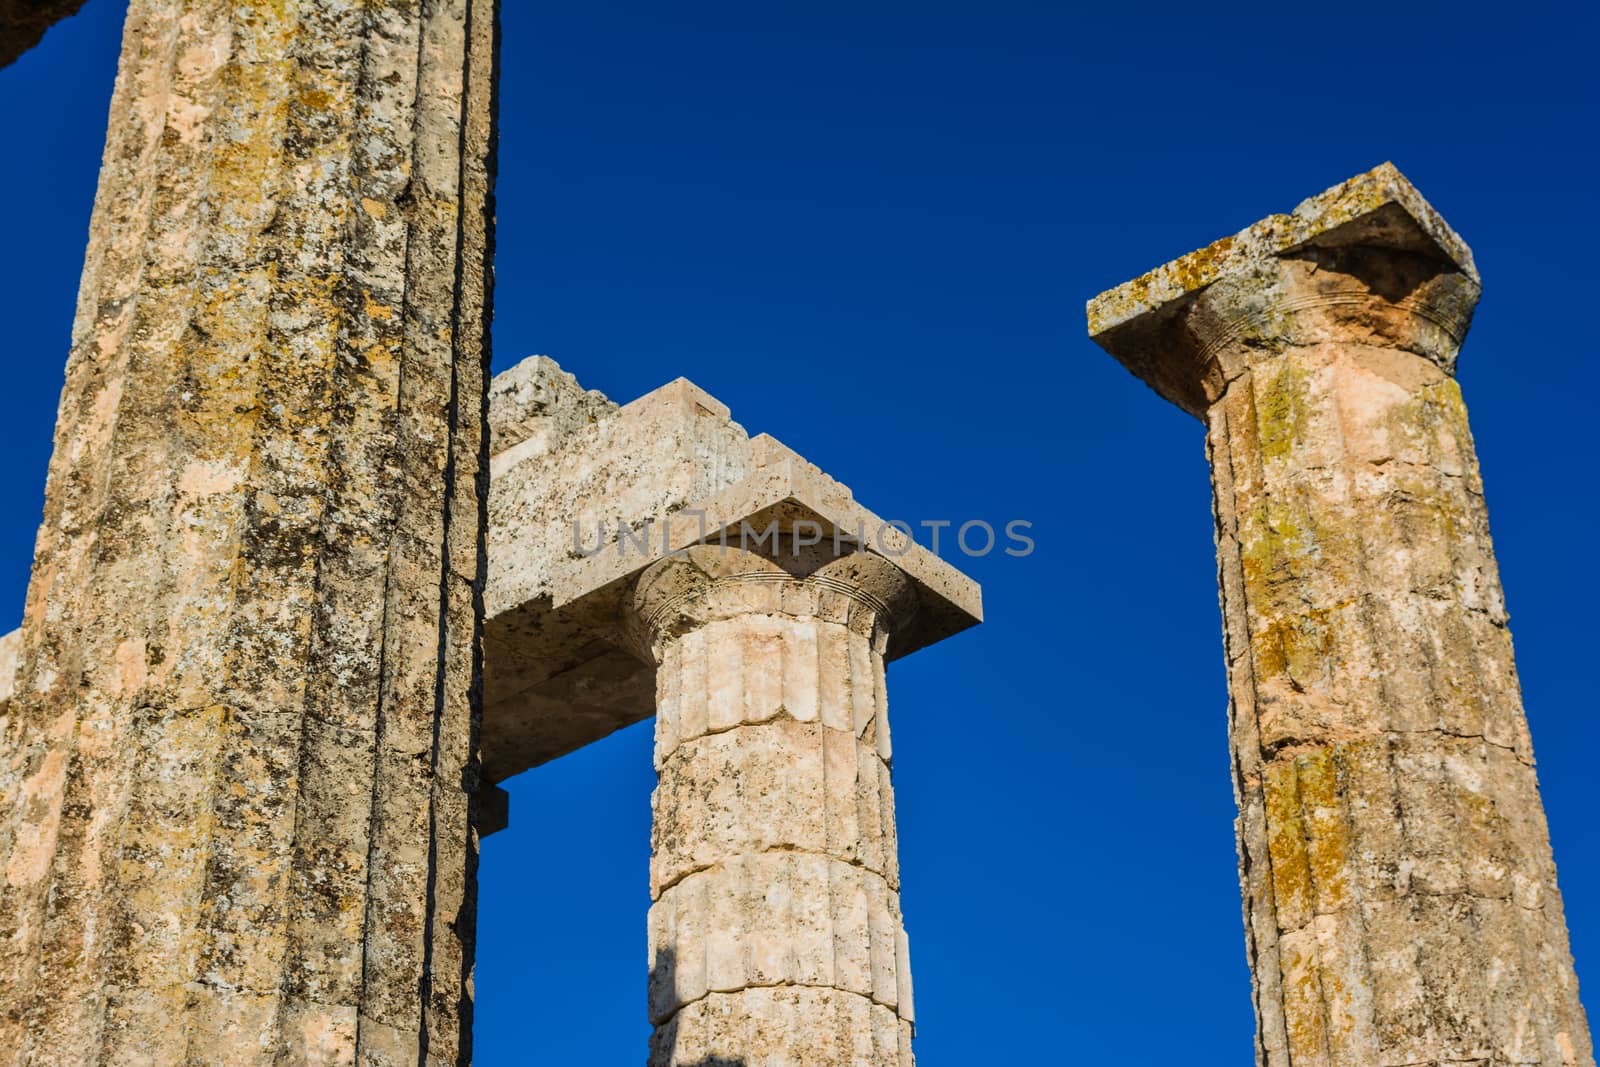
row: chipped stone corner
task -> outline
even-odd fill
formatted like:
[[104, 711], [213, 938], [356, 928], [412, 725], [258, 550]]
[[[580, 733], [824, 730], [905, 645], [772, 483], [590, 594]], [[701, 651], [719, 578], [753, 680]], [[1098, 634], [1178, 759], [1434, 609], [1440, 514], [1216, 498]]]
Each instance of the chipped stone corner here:
[[599, 391], [582, 387], [573, 374], [563, 370], [553, 358], [535, 354], [496, 376], [491, 381], [489, 417], [492, 455], [506, 464], [549, 451], [572, 433], [611, 416], [619, 407]]

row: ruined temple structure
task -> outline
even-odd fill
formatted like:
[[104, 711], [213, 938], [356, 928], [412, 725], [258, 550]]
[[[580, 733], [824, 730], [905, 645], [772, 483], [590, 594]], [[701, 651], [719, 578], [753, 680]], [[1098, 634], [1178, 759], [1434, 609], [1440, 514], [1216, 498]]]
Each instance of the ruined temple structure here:
[[1091, 336], [1163, 397], [1203, 421], [1212, 475], [1242, 887], [1257, 1018], [1258, 1065], [1593, 1065], [1592, 1045], [1577, 987], [1471, 435], [1454, 367], [1481, 288], [1470, 250], [1398, 171], [1387, 164], [1090, 301]]
[[[769, 436], [749, 437], [719, 401], [681, 378], [621, 408], [538, 356], [494, 378], [490, 392], [487, 557], [493, 564], [481, 591], [484, 668], [477, 691], [432, 705], [441, 737], [472, 724], [470, 817], [454, 842], [432, 841], [438, 816], [381, 793], [386, 763], [437, 792], [452, 784], [408, 764], [432, 753], [415, 733], [398, 752], [352, 727], [335, 735], [348, 749], [279, 750], [273, 763], [257, 762], [253, 708], [170, 714], [136, 708], [107, 758], [130, 765], [107, 850], [117, 859], [94, 898], [113, 924], [102, 983], [75, 1021], [98, 1031], [44, 1031], [55, 951], [88, 954], [93, 941], [42, 930], [40, 955], [17, 981], [15, 1063], [159, 1063], [359, 1063], [464, 1062], [466, 1033], [444, 1054], [385, 1028], [327, 993], [361, 997], [372, 949], [415, 948], [413, 979], [425, 979], [427, 911], [396, 906], [385, 921], [423, 920], [375, 935], [364, 911], [332, 913], [364, 882], [398, 872], [453, 886], [438, 922], [470, 930], [472, 887], [455, 868], [483, 836], [507, 825], [510, 798], [495, 784], [654, 715], [657, 741], [648, 932], [652, 1066], [774, 1062], [788, 1050], [807, 1049], [805, 1063], [909, 1067], [914, 1020], [907, 937], [901, 924], [885, 664], [980, 621], [979, 589], [968, 579], [859, 505], [848, 490]], [[357, 965], [310, 1007], [285, 996], [340, 960], [315, 959], [311, 976], [283, 976], [281, 990], [234, 988], [232, 943], [211, 949], [213, 914], [248, 907], [252, 946], [277, 961], [296, 950], [294, 921], [326, 922], [320, 950], [352, 953]], [[62, 817], [73, 783], [51, 778], [56, 747], [21, 730], [8, 737], [8, 846], [25, 856], [45, 837], [29, 819]], [[189, 972], [181, 991], [141, 989], [163, 958], [129, 951], [142, 930], [159, 929]], [[22, 710], [27, 627], [0, 639], [0, 692], [10, 714]], [[166, 889], [117, 899], [132, 854]], [[122, 1025], [128, 1006], [164, 994], [161, 1027]], [[404, 816], [414, 837], [380, 853], [376, 830]], [[293, 814], [293, 835], [260, 824], [252, 806]], [[325, 726], [308, 712], [297, 729], [316, 740]], [[247, 847], [255, 870], [223, 866]]]
[[495, 782], [654, 714], [656, 731], [649, 930], [652, 1064], [778, 1063], [802, 1049], [807, 1065], [910, 1065], [913, 1012], [907, 941], [900, 917], [885, 664], [973, 625], [981, 618], [978, 590], [970, 580], [859, 505], [847, 490], [771, 437], [749, 437], [720, 402], [681, 378], [617, 410], [538, 356], [497, 377], [493, 393], [483, 770]]
[[[656, 770], [646, 938], [651, 1067], [911, 1067], [915, 1018], [896, 849], [886, 665], [979, 622], [980, 592], [971, 580], [881, 522], [837, 482], [682, 378], [620, 407], [538, 356], [490, 380], [496, 26], [494, 2], [131, 0], [23, 624], [0, 642], [0, 1067], [468, 1065], [478, 841], [512, 817], [501, 781], [654, 715]], [[1244, 893], [1262, 1067], [1591, 1066], [1465, 414], [1451, 372], [1479, 287], [1469, 251], [1394, 170], [1384, 167], [1094, 301], [1094, 337], [1163, 395], [1206, 422], [1214, 478]], [[75, 0], [0, 0], [0, 65], [32, 44]]]
[[[885, 664], [978, 621], [977, 587], [859, 506], [844, 488], [772, 439], [745, 435], [721, 404], [682, 380], [620, 409], [538, 358], [488, 379], [495, 13], [492, 4], [131, 2], [24, 621], [5, 641], [0, 749], [0, 1066], [469, 1063], [478, 840], [508, 818], [500, 780], [658, 712], [658, 769], [648, 934], [652, 1064], [732, 1067], [800, 1054], [808, 1064], [910, 1065], [913, 1013], [894, 831]], [[607, 531], [615, 550], [580, 553], [573, 538]]]

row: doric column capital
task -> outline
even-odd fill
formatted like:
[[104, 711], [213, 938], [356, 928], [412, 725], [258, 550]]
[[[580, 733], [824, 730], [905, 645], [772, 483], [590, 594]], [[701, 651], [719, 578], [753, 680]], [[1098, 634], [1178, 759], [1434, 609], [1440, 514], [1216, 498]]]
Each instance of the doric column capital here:
[[917, 608], [917, 590], [911, 579], [891, 562], [876, 554], [842, 545], [837, 553], [831, 540], [809, 545], [784, 537], [754, 548], [735, 545], [699, 544], [654, 563], [639, 576], [625, 605], [632, 646], [654, 662], [659, 662], [664, 644], [684, 633], [717, 620], [757, 614], [807, 618], [840, 625], [869, 639], [876, 654], [884, 655], [891, 635], [910, 621]]
[[1469, 249], [1394, 166], [1386, 164], [1302, 203], [1292, 214], [1272, 216], [1239, 233], [1167, 264], [1088, 303], [1089, 325], [1092, 338], [1165, 398], [1200, 417], [1255, 360], [1290, 348], [1335, 343], [1397, 349], [1424, 357], [1450, 375], [1478, 298], [1481, 284]]

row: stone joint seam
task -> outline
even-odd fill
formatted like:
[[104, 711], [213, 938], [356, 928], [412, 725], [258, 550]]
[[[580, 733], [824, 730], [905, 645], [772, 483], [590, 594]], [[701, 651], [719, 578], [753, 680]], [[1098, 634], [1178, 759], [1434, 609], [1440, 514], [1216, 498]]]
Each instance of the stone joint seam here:
[[[670, 753], [661, 760], [663, 767], [673, 762], [691, 746], [705, 738], [714, 737], [741, 730], [759, 728], [782, 723], [789, 723], [805, 726], [817, 725], [827, 730], [853, 737], [859, 746], [867, 749], [871, 755], [887, 768], [892, 768], [892, 760], [883, 756], [863, 735], [867, 726], [874, 725], [874, 720], [870, 720], [859, 730], [847, 730], [831, 725], [820, 718], [805, 720], [799, 719], [780, 705], [780, 710], [771, 716], [760, 720], [743, 721], [723, 726], [708, 727], [703, 731], [687, 738], [680, 738]], [[692, 754], [684, 756], [684, 760], [691, 758]]]
[[654, 1025], [658, 1032], [666, 1027], [679, 1014], [689, 1007], [715, 996], [735, 997], [749, 990], [786, 988], [803, 989], [826, 989], [845, 996], [854, 997], [893, 1012], [897, 1019], [904, 1019], [896, 1004], [890, 1004], [874, 996], [847, 989], [834, 984], [785, 980], [768, 982], [753, 981], [732, 990], [721, 990], [711, 989], [680, 1004]]
[[766, 848], [736, 853], [686, 870], [668, 881], [662, 883], [652, 903], [659, 902], [667, 892], [692, 877], [721, 869], [731, 862], [742, 858], [778, 855], [811, 856], [852, 867], [881, 880], [898, 896], [900, 889], [898, 880], [891, 880], [885, 872], [874, 869], [860, 859], [788, 845], [775, 845]]

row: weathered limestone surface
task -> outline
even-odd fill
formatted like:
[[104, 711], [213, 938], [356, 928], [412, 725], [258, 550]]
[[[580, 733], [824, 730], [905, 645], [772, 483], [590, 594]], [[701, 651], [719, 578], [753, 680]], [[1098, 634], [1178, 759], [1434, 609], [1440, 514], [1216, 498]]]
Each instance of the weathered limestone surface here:
[[11, 696], [0, 731], [0, 1064], [455, 1064], [468, 1059], [476, 849], [471, 810], [476, 778], [484, 514], [487, 284], [494, 8], [481, 0], [417, 4], [245, 4], [206, 0], [132, 0]]
[[1593, 1065], [1594, 1057], [1575, 978], [1473, 446], [1453, 366], [1480, 289], [1470, 252], [1399, 173], [1387, 165], [1090, 302], [1094, 338], [1169, 399], [1205, 420], [1213, 478], [1245, 913], [1258, 1019], [1257, 1060], [1261, 1065]]
[[61, 20], [75, 14], [83, 5], [84, 0], [0, 0], [0, 68], [4, 68], [41, 40], [48, 29]]
[[830, 544], [797, 551], [782, 542], [769, 552], [707, 545], [653, 565], [639, 580], [629, 606], [639, 637], [657, 663], [656, 765], [661, 779], [653, 801], [650, 1017], [657, 1028], [650, 1062], [657, 1067], [689, 1067], [707, 1062], [801, 1062], [818, 1065], [910, 1065], [913, 1019], [908, 950], [899, 907], [884, 659], [890, 631], [916, 611], [917, 590], [891, 563], [864, 552], [835, 558]]

